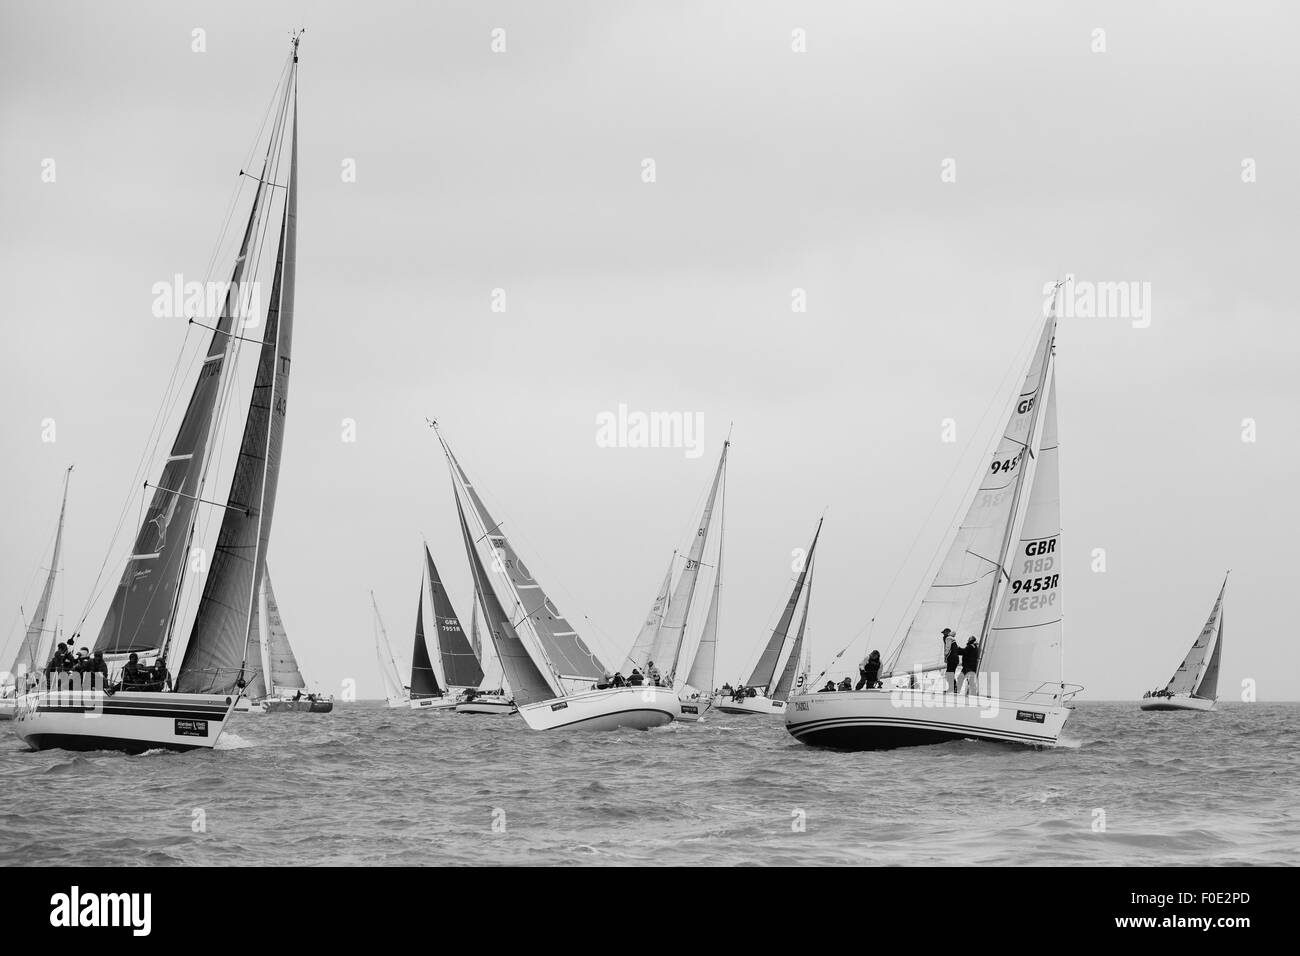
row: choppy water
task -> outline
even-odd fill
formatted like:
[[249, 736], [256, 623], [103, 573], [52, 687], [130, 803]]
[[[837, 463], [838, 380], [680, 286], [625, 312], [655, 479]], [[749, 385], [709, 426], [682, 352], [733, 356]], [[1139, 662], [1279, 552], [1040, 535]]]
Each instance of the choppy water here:
[[[1300, 861], [1300, 704], [1230, 704], [1211, 714], [1143, 714], [1134, 703], [1084, 703], [1065, 726], [1069, 746], [1048, 751], [970, 741], [881, 753], [842, 754], [812, 749], [789, 738], [779, 718], [712, 716], [702, 725], [674, 725], [647, 733], [551, 734], [529, 732], [519, 719], [400, 711], [364, 704], [338, 707], [332, 715], [238, 715], [214, 752], [135, 755], [25, 752], [6, 724], [0, 724], [0, 862], [11, 864], [751, 864], [1125, 864], [1138, 863], [1293, 864]], [[206, 832], [193, 832], [200, 809]]]

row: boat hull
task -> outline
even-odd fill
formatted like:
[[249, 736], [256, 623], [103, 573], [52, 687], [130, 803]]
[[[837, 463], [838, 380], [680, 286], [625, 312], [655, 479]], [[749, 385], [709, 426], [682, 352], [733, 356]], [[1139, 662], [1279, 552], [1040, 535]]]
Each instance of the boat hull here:
[[233, 713], [245, 713], [262, 714], [266, 713], [264, 705], [252, 701], [245, 697], [240, 697], [233, 709]]
[[439, 697], [437, 698], [419, 698], [410, 700], [407, 706], [413, 710], [453, 710], [457, 705], [455, 698], [445, 697]]
[[454, 709], [456, 713], [483, 715], [509, 715], [517, 712], [517, 707], [512, 701], [502, 698], [480, 698], [470, 701], [463, 701], [456, 704]]
[[324, 700], [310, 701], [304, 698], [298, 700], [273, 698], [262, 701], [261, 705], [266, 713], [300, 712], [309, 713], [330, 713], [334, 706], [332, 700]]
[[764, 696], [747, 697], [738, 702], [730, 696], [718, 695], [713, 702], [717, 710], [721, 713], [737, 715], [775, 715], [780, 716], [785, 714], [787, 705], [785, 701], [773, 700]]
[[679, 698], [680, 714], [676, 719], [683, 722], [699, 722], [714, 706], [712, 698], [700, 697], [685, 699]]
[[601, 731], [625, 728], [648, 730], [677, 720], [681, 713], [681, 706], [675, 692], [665, 687], [642, 686], [594, 690], [521, 706], [518, 711], [532, 730], [567, 729]]
[[10, 697], [5, 698], [0, 698], [0, 720], [12, 720], [16, 708], [17, 698]]
[[1037, 745], [1055, 745], [1070, 710], [1065, 706], [940, 693], [928, 690], [894, 689], [818, 693], [793, 696], [786, 711], [786, 729], [793, 737], [811, 746], [852, 751], [891, 749], [969, 739]]
[[1216, 700], [1211, 699], [1190, 697], [1162, 697], [1160, 698], [1145, 698], [1140, 701], [1140, 709], [1144, 711], [1194, 711], [1203, 712], [1213, 710]]
[[102, 691], [41, 691], [18, 698], [12, 726], [20, 740], [34, 750], [61, 749], [78, 751], [111, 750], [139, 753], [157, 748], [181, 751], [213, 748], [234, 708], [234, 695], [122, 692], [107, 694]]

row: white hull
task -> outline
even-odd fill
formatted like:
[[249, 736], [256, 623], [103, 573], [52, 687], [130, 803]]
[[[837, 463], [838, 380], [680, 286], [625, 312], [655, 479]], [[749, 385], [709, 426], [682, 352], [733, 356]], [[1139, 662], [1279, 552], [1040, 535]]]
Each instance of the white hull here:
[[940, 743], [964, 738], [1038, 745], [1055, 745], [1070, 709], [1060, 704], [1041, 704], [905, 689], [815, 693], [793, 696], [786, 711], [786, 729], [797, 739], [810, 745], [845, 750], [873, 750]]
[[699, 722], [714, 706], [713, 699], [705, 697], [683, 699], [679, 697], [680, 713], [677, 719], [684, 722]]
[[773, 700], [764, 696], [747, 697], [740, 701], [736, 701], [729, 695], [717, 695], [712, 702], [719, 712], [728, 714], [743, 715], [785, 715], [787, 704], [783, 701]]
[[411, 699], [406, 706], [413, 710], [445, 710], [449, 711], [457, 706], [457, 702], [455, 698], [449, 697], [439, 697], [437, 698], [425, 698]]
[[1213, 710], [1216, 700], [1186, 696], [1176, 696], [1174, 697], [1159, 697], [1145, 698], [1140, 701], [1140, 708], [1144, 711], [1196, 711], [1203, 712]]
[[311, 701], [305, 697], [295, 700], [291, 698], [268, 697], [258, 702], [265, 713], [299, 712], [310, 713], [330, 713], [333, 709], [333, 699], [327, 699]]
[[246, 697], [240, 697], [233, 708], [233, 713], [245, 713], [264, 714], [266, 711], [264, 706], [260, 703], [254, 703]]
[[505, 698], [492, 696], [478, 697], [473, 701], [456, 703], [454, 707], [456, 713], [474, 714], [505, 715], [516, 713], [517, 709], [513, 702]]
[[214, 747], [235, 705], [234, 695], [122, 692], [110, 695], [100, 691], [43, 691], [19, 697], [12, 725], [17, 736], [32, 749], [117, 750], [138, 753], [153, 749], [187, 750]]
[[598, 731], [622, 728], [648, 729], [666, 724], [680, 717], [681, 707], [675, 692], [666, 687], [640, 686], [589, 691], [521, 706], [518, 711], [531, 729], [540, 731], [567, 728]]

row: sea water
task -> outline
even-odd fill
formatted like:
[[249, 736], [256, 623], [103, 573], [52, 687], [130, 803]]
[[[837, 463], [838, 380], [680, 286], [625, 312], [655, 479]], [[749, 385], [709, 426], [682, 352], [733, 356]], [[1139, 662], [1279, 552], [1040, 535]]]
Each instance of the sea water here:
[[810, 748], [789, 736], [780, 717], [709, 715], [704, 722], [644, 731], [531, 733], [519, 718], [388, 709], [379, 704], [339, 704], [332, 714], [236, 714], [214, 751], [142, 754], [27, 752], [5, 724], [0, 724], [0, 862], [11, 864], [430, 864], [1188, 864], [1300, 864], [1300, 704], [1223, 704], [1213, 713], [1143, 713], [1134, 702], [1082, 702], [1066, 724], [1062, 747], [1044, 750], [969, 741], [875, 753], [841, 753]]

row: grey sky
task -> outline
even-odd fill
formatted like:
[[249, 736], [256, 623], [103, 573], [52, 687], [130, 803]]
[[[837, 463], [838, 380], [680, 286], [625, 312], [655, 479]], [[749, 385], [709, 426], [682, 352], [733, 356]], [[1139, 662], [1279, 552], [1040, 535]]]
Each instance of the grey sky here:
[[[1134, 696], [1167, 680], [1208, 615], [1224, 569], [1232, 567], [1220, 694], [1234, 700], [1249, 677], [1263, 698], [1297, 698], [1300, 650], [1292, 633], [1300, 466], [1292, 273], [1297, 254], [1297, 11], [1292, 4], [372, 3], [16, 4], [0, 6], [0, 262], [6, 278], [0, 489], [8, 505], [0, 577], [3, 636], [35, 599], [33, 569], [52, 534], [63, 467], [75, 461], [66, 551], [68, 616], [82, 608], [185, 330], [150, 313], [152, 284], [178, 273], [200, 278], [294, 26], [308, 27], [302, 48], [298, 299], [285, 458], [270, 559], [284, 616], [309, 678], [331, 691], [353, 676], [363, 697], [380, 694], [367, 591], [374, 588], [400, 651], [408, 655], [423, 532], [466, 619], [469, 581], [445, 467], [422, 418], [436, 415], [469, 473], [560, 606], [611, 664], [630, 645], [672, 549], [688, 536], [722, 439], [733, 421], [719, 680], [744, 677], [788, 593], [791, 559], [828, 505], [809, 629], [821, 663], [880, 614], [869, 646], [887, 647], [977, 465], [944, 484], [971, 440], [984, 446], [1003, 408], [975, 427], [1029, 340], [1050, 278], [1151, 283], [1150, 327], [1122, 318], [1063, 319], [1058, 337], [1067, 676], [1097, 698]], [[597, 447], [596, 416], [618, 407], [703, 414], [705, 453]], [[808, 312], [791, 312], [791, 289], [807, 290]], [[206, 29], [207, 53], [191, 53], [192, 29]], [[1090, 571], [1093, 548], [1106, 549], [1107, 573]], [[340, 441], [342, 419], [356, 419], [357, 442]], [[506, 53], [490, 52], [492, 29], [506, 30]], [[507, 312], [490, 311], [492, 289], [506, 290]], [[791, 52], [793, 29], [806, 29], [807, 53]], [[947, 417], [957, 420], [957, 443], [939, 440]], [[657, 182], [642, 182], [642, 159], [655, 159]], [[44, 159], [56, 160], [56, 182], [41, 182]], [[340, 179], [346, 158], [356, 160], [356, 183]]]

